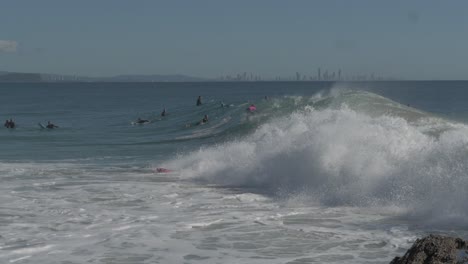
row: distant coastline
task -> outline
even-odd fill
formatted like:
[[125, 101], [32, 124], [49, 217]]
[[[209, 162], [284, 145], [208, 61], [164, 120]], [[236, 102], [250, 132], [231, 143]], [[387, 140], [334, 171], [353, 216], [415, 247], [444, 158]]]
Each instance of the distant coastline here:
[[0, 73], [0, 83], [11, 82], [16, 82], [20, 83], [25, 82], [96, 82], [194, 82], [213, 81], [209, 79], [177, 74], [167, 75], [120, 75], [109, 77], [95, 77], [79, 76], [69, 75], [51, 74], [31, 73], [9, 72], [4, 71]]
[[161, 75], [157, 74], [147, 75], [138, 74], [132, 75], [119, 75], [108, 77], [94, 77], [71, 75], [31, 73], [0, 71], [0, 83], [37, 83], [90, 82], [103, 82], [107, 83], [112, 82], [169, 82], [362, 82], [385, 81], [431, 81], [429, 80], [406, 80], [395, 78], [377, 78], [365, 76], [359, 76], [355, 78], [309, 78], [290, 77], [282, 78], [277, 77], [273, 79], [255, 78], [251, 78], [240, 75], [235, 78], [230, 77], [208, 78], [196, 77], [179, 74], [173, 74]]

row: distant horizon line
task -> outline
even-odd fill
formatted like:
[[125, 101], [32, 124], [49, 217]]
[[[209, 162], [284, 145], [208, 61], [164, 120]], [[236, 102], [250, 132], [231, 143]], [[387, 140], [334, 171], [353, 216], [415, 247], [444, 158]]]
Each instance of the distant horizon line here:
[[[173, 82], [182, 83], [205, 82], [237, 82], [235, 83], [244, 82], [248, 83], [259, 82], [343, 82], [384, 82], [407, 81], [468, 81], [468, 79], [414, 79], [392, 78], [386, 78], [382, 77], [371, 79], [366, 75], [362, 75], [362, 79], [354, 78], [328, 79], [294, 79], [294, 77], [286, 77], [262, 78], [253, 80], [237, 79], [226, 79], [218, 77], [215, 78], [201, 77], [177, 73], [173, 74], [118, 74], [110, 76], [100, 76], [92, 77], [84, 75], [64, 74], [28, 72], [4, 71], [0, 71], [0, 83], [164, 83]], [[16, 77], [20, 79], [6, 79], [3, 77]], [[36, 75], [36, 79], [26, 79]], [[28, 77], [22, 80], [21, 77]]]
[[46, 83], [51, 84], [60, 84], [69, 83], [67, 84], [79, 83], [83, 84], [87, 83], [91, 84], [92, 83], [141, 83], [145, 84], [158, 83], [356, 83], [397, 82], [468, 82], [468, 80], [462, 79], [407, 79], [403, 80], [340, 80], [342, 81], [334, 80], [308, 80], [304, 81], [284, 80], [271, 80], [249, 81], [236, 81], [232, 80], [230, 81], [214, 80], [192, 81], [4, 81], [0, 80], [0, 84], [15, 84], [23, 83], [42, 84]]
[[184, 81], [188, 79], [190, 80], [203, 81], [263, 81], [267, 80], [272, 81], [329, 81], [352, 80], [400, 80], [405, 79], [400, 77], [376, 75], [373, 73], [361, 73], [353, 75], [341, 75], [341, 69], [337, 71], [337, 75], [335, 77], [335, 71], [327, 71], [329, 70], [324, 68], [322, 75], [320, 66], [318, 69], [318, 75], [304, 74], [296, 71], [295, 73], [284, 76], [279, 75], [267, 76], [259, 74], [255, 74], [250, 71], [246, 71], [235, 74], [222, 74], [215, 77], [202, 77], [194, 75], [178, 73], [161, 74], [155, 73], [144, 74], [138, 73], [124, 74], [122, 73], [110, 75], [95, 76], [72, 74], [52, 73], [34, 72], [0, 71], [0, 78], [6, 74], [23, 74], [40, 75], [43, 79], [57, 81], [57, 79], [64, 80], [95, 80], [123, 78], [143, 78], [150, 82], [150, 78], [178, 78]]

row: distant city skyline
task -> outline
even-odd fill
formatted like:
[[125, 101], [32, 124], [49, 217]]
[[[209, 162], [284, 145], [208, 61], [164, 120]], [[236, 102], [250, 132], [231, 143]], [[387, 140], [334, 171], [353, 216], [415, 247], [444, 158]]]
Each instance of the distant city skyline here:
[[246, 72], [234, 74], [228, 74], [215, 78], [222, 81], [370, 81], [397, 80], [401, 80], [402, 78], [395, 76], [386, 76], [373, 73], [363, 73], [352, 75], [342, 74], [341, 68], [335, 71], [327, 69], [323, 69], [323, 74], [322, 72], [322, 68], [319, 67], [316, 74], [312, 73], [305, 73], [297, 72], [293, 75], [289, 75], [285, 74], [274, 76], [275, 77], [270, 76], [266, 77], [252, 72]]
[[433, 0], [389, 1], [358, 0], [354, 1], [324, 0], [309, 1], [301, 0], [292, 2], [275, 0], [233, 1], [202, 0], [198, 1], [156, 1], [144, 0], [135, 2], [120, 0], [65, 2], [57, 0], [26, 1], [4, 1], [0, 6], [0, 71], [29, 72], [84, 76], [108, 76], [138, 74], [181, 74], [211, 79], [243, 76], [244, 72], [251, 78], [276, 80], [283, 78], [297, 80], [318, 78], [325, 76], [334, 80], [345, 79], [373, 78], [417, 80], [468, 79], [468, 37], [466, 33], [468, 2], [459, 0], [444, 2]]
[[195, 76], [182, 75], [178, 74], [160, 75], [161, 74], [143, 75], [139, 74], [133, 75], [123, 75], [91, 77], [92, 76], [53, 74], [16, 72], [0, 71], [0, 82], [194, 82], [207, 81], [248, 82], [271, 81], [360, 81], [384, 81], [403, 80], [399, 78], [379, 76], [374, 74], [363, 74], [351, 76], [342, 74], [341, 68], [337, 72], [325, 70], [322, 75], [321, 68], [318, 68], [317, 75], [307, 75], [296, 72], [294, 76], [287, 76], [265, 77], [257, 74], [245, 72], [231, 75], [222, 76], [215, 78], [202, 78]]

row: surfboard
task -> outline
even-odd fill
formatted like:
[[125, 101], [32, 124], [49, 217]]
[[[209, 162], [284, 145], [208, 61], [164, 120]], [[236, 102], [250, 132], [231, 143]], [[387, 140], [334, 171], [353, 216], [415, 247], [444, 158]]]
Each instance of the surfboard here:
[[188, 128], [196, 126], [204, 125], [208, 123], [209, 122], [205, 122], [199, 121], [191, 124], [190, 123], [185, 125], [186, 128]]
[[152, 121], [148, 121], [140, 123], [135, 122], [131, 122], [132, 125], [145, 125], [150, 123]]
[[44, 129], [47, 128], [40, 123], [38, 123], [38, 124], [41, 129]]
[[157, 168], [152, 170], [154, 171], [154, 172], [158, 174], [165, 174], [174, 173], [174, 171], [169, 169], [163, 168]]
[[256, 106], [252, 106], [254, 105], [250, 106], [246, 109], [246, 110], [252, 113], [256, 111], [257, 110]]

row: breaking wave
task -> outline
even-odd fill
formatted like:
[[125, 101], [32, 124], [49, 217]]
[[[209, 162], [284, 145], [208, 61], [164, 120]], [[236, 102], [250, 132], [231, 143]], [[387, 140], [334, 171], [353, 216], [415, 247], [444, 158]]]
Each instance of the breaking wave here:
[[308, 98], [283, 98], [271, 103], [271, 109], [278, 109], [284, 101], [294, 101], [287, 114], [280, 116], [270, 116], [249, 133], [185, 154], [166, 162], [165, 166], [179, 169], [181, 177], [195, 180], [204, 183], [232, 187], [253, 188], [273, 196], [299, 193], [308, 195], [323, 206], [348, 206], [369, 207], [396, 206], [405, 209], [405, 216], [426, 219], [426, 224], [455, 224], [468, 225], [465, 220], [468, 215], [468, 144], [468, 126], [426, 113], [403, 105], [369, 92], [333, 90], [329, 93]]

